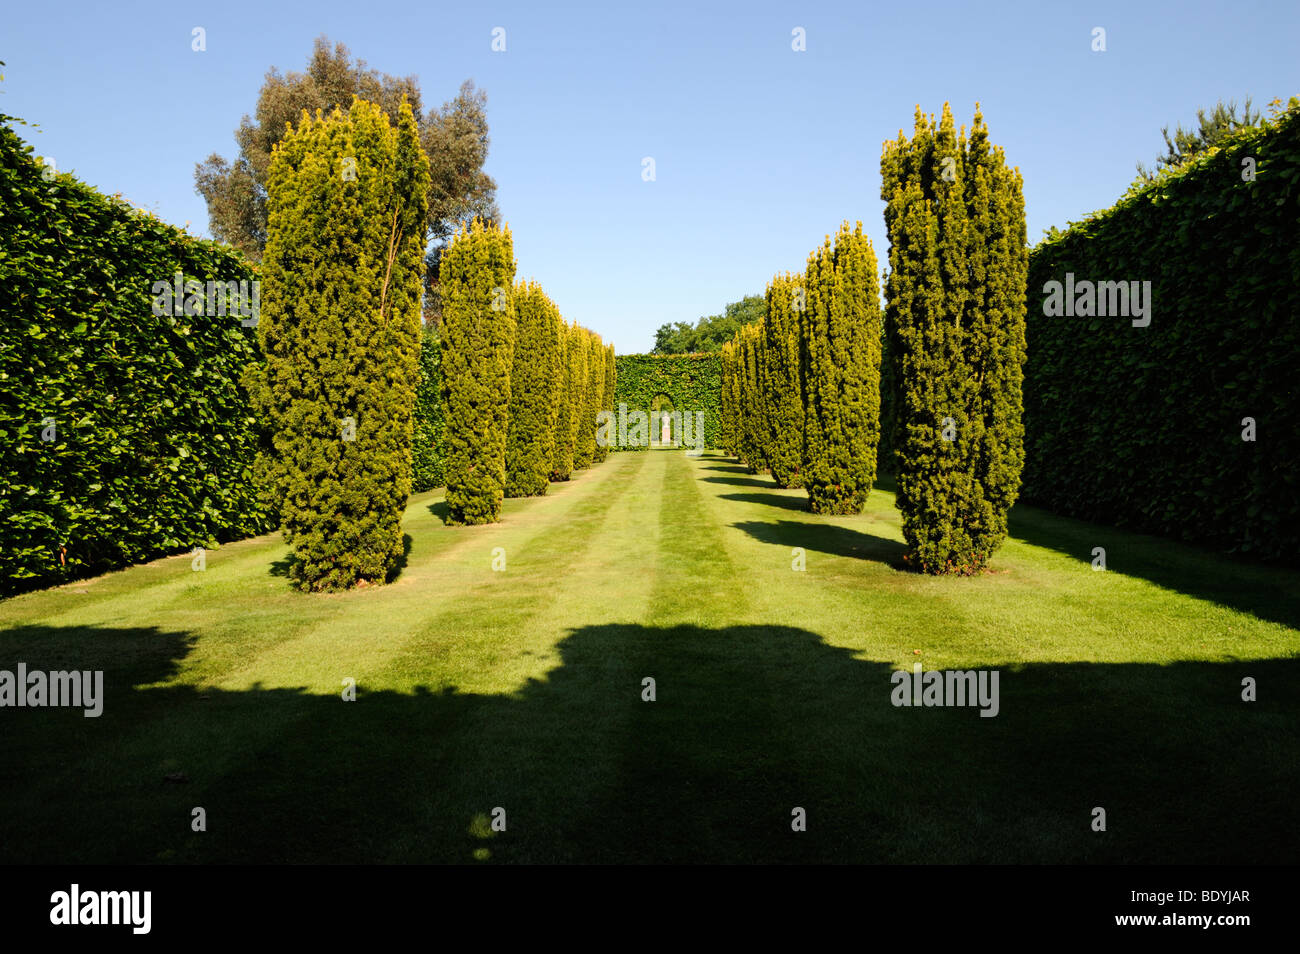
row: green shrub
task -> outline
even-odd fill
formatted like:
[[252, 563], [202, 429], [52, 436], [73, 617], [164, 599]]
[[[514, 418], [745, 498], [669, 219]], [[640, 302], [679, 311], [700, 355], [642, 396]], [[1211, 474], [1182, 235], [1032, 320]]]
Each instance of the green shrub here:
[[512, 497], [545, 495], [555, 455], [556, 423], [559, 407], [558, 395], [562, 382], [557, 376], [560, 366], [561, 317], [557, 308], [537, 283], [525, 282], [515, 287], [515, 307], [517, 334], [510, 384], [510, 402], [506, 456], [505, 496]]
[[[240, 375], [259, 359], [250, 301], [248, 318], [226, 312], [226, 297], [208, 292], [207, 282], [244, 282], [251, 297], [259, 274], [235, 251], [189, 235], [38, 162], [5, 117], [0, 118], [0, 306], [7, 328], [0, 356], [0, 594], [83, 577], [198, 546], [205, 547], [274, 529], [274, 516], [257, 499], [252, 472], [257, 445], [256, 422]], [[178, 308], [154, 308], [157, 282], [172, 285], [182, 275]]]
[[947, 103], [939, 125], [917, 109], [914, 136], [887, 143], [882, 159], [882, 195], [890, 244], [890, 271], [887, 286], [888, 351], [892, 365], [894, 437], [900, 510], [909, 564], [927, 573], [975, 573], [983, 568], [1007, 534], [1007, 511], [1016, 499], [1024, 459], [1021, 384], [1025, 347], [1025, 289], [1027, 257], [1021, 174], [1007, 167], [1001, 149], [989, 146], [987, 128], [977, 108], [970, 138], [956, 132]]
[[395, 572], [404, 551], [400, 522], [411, 489], [413, 412], [419, 363], [421, 290], [427, 210], [428, 168], [409, 105], [403, 104], [396, 129], [378, 105], [355, 99], [349, 111], [307, 117], [275, 147], [268, 176], [268, 236], [263, 263], [265, 302], [258, 332], [267, 365], [250, 376], [254, 404], [272, 436], [272, 447], [259, 457], [258, 470], [269, 499], [279, 504], [282, 529], [291, 549], [290, 577], [303, 590], [336, 590], [364, 581], [381, 582]]
[[595, 401], [591, 391], [591, 361], [593, 350], [590, 331], [574, 325], [575, 345], [570, 359], [573, 384], [571, 406], [574, 449], [574, 470], [589, 468], [593, 462], [595, 442], [593, 417]]
[[452, 524], [481, 524], [499, 521], [506, 480], [505, 457], [516, 329], [512, 290], [515, 267], [510, 231], [477, 220], [457, 233], [442, 254], [439, 277], [443, 306], [443, 399], [446, 416], [448, 522]]

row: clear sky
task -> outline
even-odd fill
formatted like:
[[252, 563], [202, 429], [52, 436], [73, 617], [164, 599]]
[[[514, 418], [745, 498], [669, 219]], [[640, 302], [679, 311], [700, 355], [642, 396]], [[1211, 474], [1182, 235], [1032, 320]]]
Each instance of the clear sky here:
[[[19, 131], [63, 170], [207, 236], [206, 206], [193, 189], [194, 164], [214, 151], [234, 157], [233, 129], [252, 110], [266, 70], [303, 70], [315, 37], [324, 33], [385, 73], [418, 75], [426, 106], [448, 100], [468, 77], [488, 92], [492, 146], [486, 170], [497, 179], [499, 205], [513, 232], [519, 275], [540, 281], [565, 315], [599, 332], [622, 353], [648, 351], [660, 323], [694, 320], [763, 287], [774, 272], [802, 269], [809, 251], [844, 219], [863, 221], [883, 266], [887, 256], [879, 191], [880, 143], [911, 127], [914, 105], [936, 112], [948, 101], [965, 124], [980, 101], [993, 139], [1024, 172], [1029, 238], [1112, 203], [1131, 182], [1136, 161], [1150, 162], [1162, 151], [1161, 126], [1194, 121], [1196, 107], [1252, 95], [1256, 107], [1300, 92], [1300, 2], [909, 2], [762, 2], [510, 3], [246, 2], [0, 1], [0, 59], [6, 63], [0, 110], [41, 126]], [[191, 30], [206, 29], [206, 52], [191, 51]], [[1094, 27], [1106, 29], [1106, 52], [1092, 51]], [[505, 28], [506, 51], [492, 51], [493, 28]], [[655, 159], [656, 181], [642, 180], [643, 157]], [[806, 52], [791, 49], [796, 26], [806, 33]]]

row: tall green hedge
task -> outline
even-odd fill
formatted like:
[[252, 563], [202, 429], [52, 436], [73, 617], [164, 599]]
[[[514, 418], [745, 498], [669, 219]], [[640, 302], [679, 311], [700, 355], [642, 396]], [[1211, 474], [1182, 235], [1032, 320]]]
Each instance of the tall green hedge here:
[[[1294, 562], [1300, 549], [1300, 383], [1300, 136], [1300, 108], [1294, 103], [1265, 127], [1244, 131], [1145, 189], [1038, 245], [1031, 255], [1028, 288], [1029, 359], [1025, 381], [1025, 498], [1063, 513], [1210, 544], [1249, 555]], [[1087, 282], [1150, 282], [1148, 317], [1102, 315], [1087, 307]], [[1070, 274], [1076, 301], [1094, 314], [1046, 314], [1050, 282], [1059, 282], [1062, 299]], [[1121, 305], [1117, 290], [1107, 289], [1106, 304]]]
[[[258, 359], [251, 302], [241, 299], [250, 314], [207, 314], [209, 302], [225, 311], [225, 297], [208, 294], [207, 282], [246, 282], [251, 297], [258, 274], [237, 252], [199, 240], [63, 174], [48, 172], [10, 125], [10, 117], [0, 116], [0, 310], [7, 326], [0, 347], [0, 594], [82, 577], [197, 546], [207, 547], [274, 528], [272, 516], [257, 501], [252, 474], [257, 425], [239, 376]], [[172, 283], [182, 274], [180, 307], [154, 310], [155, 282]], [[185, 291], [186, 280], [204, 284], [202, 295]]]
[[390, 577], [404, 552], [400, 522], [411, 489], [413, 413], [419, 361], [421, 297], [429, 172], [410, 105], [403, 101], [395, 128], [378, 105], [355, 98], [350, 110], [307, 116], [274, 149], [268, 177], [268, 233], [263, 265], [265, 302], [258, 330], [266, 364], [250, 376], [253, 403], [271, 435], [272, 445], [257, 461], [260, 487], [280, 508], [282, 530], [291, 548], [290, 576], [302, 590], [333, 590]]
[[887, 286], [888, 352], [892, 363], [894, 446], [907, 561], [924, 572], [965, 574], [981, 571], [1007, 534], [1007, 512], [1017, 496], [1024, 457], [1021, 417], [1021, 380], [1025, 349], [1024, 295], [1027, 261], [1021, 176], [1007, 167], [1001, 148], [992, 148], [978, 106], [970, 136], [957, 132], [947, 103], [938, 124], [917, 109], [914, 136], [886, 143], [882, 158], [882, 195], [890, 244], [890, 271]]
[[738, 361], [735, 341], [728, 341], [723, 344], [719, 357], [720, 380], [718, 446], [731, 456], [738, 456], [739, 413], [738, 386]]
[[555, 455], [555, 427], [559, 409], [557, 394], [563, 382], [559, 375], [562, 319], [556, 306], [536, 282], [518, 284], [514, 295], [517, 331], [510, 385], [509, 421], [505, 456], [506, 468], [505, 497], [543, 496], [547, 491]]
[[575, 348], [571, 356], [571, 371], [573, 378], [573, 392], [571, 397], [574, 450], [574, 470], [589, 468], [593, 462], [595, 443], [594, 417], [596, 400], [592, 392], [592, 358], [593, 354], [592, 335], [589, 330], [575, 325], [574, 330], [576, 341]]
[[859, 222], [852, 230], [846, 221], [838, 230], [833, 247], [830, 238], [810, 256], [804, 283], [807, 295], [806, 308], [797, 313], [804, 399], [803, 481], [813, 513], [859, 514], [875, 480], [879, 434], [880, 337], [882, 324], [876, 256]]
[[[622, 417], [624, 434], [632, 429], [628, 422], [634, 412], [639, 411], [649, 416], [657, 395], [666, 396], [677, 411], [703, 414], [703, 447], [720, 448], [722, 408], [722, 354], [718, 352], [678, 355], [618, 355], [615, 360], [616, 374], [614, 401], [610, 410]], [[645, 450], [648, 444], [634, 446], [628, 441], [619, 441], [618, 448], [630, 450]]]
[[445, 422], [441, 400], [441, 350], [439, 330], [436, 325], [428, 324], [422, 334], [418, 382], [416, 392], [412, 448], [413, 468], [413, 491], [422, 492], [445, 486]]
[[512, 291], [515, 269], [512, 239], [508, 230], [474, 220], [469, 227], [459, 230], [443, 253], [438, 274], [443, 303], [443, 399], [446, 417], [448, 523], [455, 524], [481, 524], [499, 521], [506, 477], [505, 456], [516, 329]]

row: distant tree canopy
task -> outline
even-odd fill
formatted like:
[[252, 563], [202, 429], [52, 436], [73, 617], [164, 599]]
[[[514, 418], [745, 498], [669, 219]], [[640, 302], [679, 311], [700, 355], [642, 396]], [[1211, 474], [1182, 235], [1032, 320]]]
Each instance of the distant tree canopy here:
[[761, 321], [766, 313], [766, 298], [761, 295], [750, 295], [737, 302], [727, 304], [723, 314], [701, 317], [694, 327], [686, 322], [666, 323], [657, 330], [655, 345], [651, 353], [661, 355], [706, 352], [720, 352], [724, 343], [731, 340], [742, 326]]
[[1133, 185], [1143, 186], [1155, 180], [1161, 172], [1178, 167], [1206, 149], [1214, 146], [1237, 130], [1257, 126], [1261, 123], [1262, 115], [1251, 108], [1251, 99], [1247, 96], [1240, 117], [1234, 100], [1225, 105], [1221, 100], [1208, 114], [1203, 108], [1197, 111], [1198, 123], [1194, 129], [1184, 129], [1180, 123], [1171, 135], [1168, 125], [1162, 128], [1167, 153], [1156, 158], [1154, 168], [1148, 169], [1142, 162], [1137, 164], [1138, 177]]
[[267, 239], [267, 181], [273, 146], [284, 138], [287, 124], [299, 125], [303, 109], [313, 116], [318, 108], [327, 116], [336, 106], [348, 111], [354, 95], [377, 104], [395, 120], [404, 94], [414, 114], [421, 145], [429, 160], [428, 233], [433, 245], [426, 256], [426, 316], [437, 320], [441, 310], [436, 288], [438, 263], [443, 246], [459, 224], [477, 217], [489, 222], [500, 218], [495, 202], [495, 181], [482, 171], [489, 145], [485, 93], [466, 80], [455, 97], [438, 108], [422, 109], [420, 89], [415, 76], [396, 77], [368, 68], [364, 60], [353, 60], [346, 45], [337, 42], [331, 51], [327, 37], [317, 37], [306, 71], [282, 74], [274, 67], [265, 75], [253, 116], [244, 115], [235, 134], [239, 153], [233, 161], [214, 153], [195, 167], [195, 187], [207, 202], [212, 236], [243, 251], [249, 258], [260, 262]]

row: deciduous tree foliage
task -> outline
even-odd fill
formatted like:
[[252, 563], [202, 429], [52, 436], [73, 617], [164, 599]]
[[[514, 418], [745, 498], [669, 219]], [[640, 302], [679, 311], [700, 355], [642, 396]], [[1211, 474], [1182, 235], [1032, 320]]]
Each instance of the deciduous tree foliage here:
[[[307, 116], [274, 148], [268, 179], [268, 229], [259, 335], [266, 364], [252, 376], [253, 403], [272, 436], [272, 447], [259, 458], [259, 482], [280, 509], [282, 530], [291, 548], [291, 577], [302, 590], [346, 589], [359, 581], [384, 581], [404, 554], [400, 522], [412, 484], [412, 419], [419, 360], [421, 279], [427, 220], [428, 163], [420, 147], [412, 109], [403, 101], [395, 128], [378, 105], [356, 99], [349, 110]], [[355, 159], [355, 176], [342, 175], [344, 157]]]
[[558, 395], [563, 384], [560, 366], [562, 320], [558, 309], [537, 283], [529, 281], [516, 286], [514, 297], [517, 333], [510, 384], [509, 422], [506, 449], [506, 497], [540, 496], [546, 493], [555, 456], [556, 424], [559, 408]]
[[812, 512], [832, 514], [860, 513], [875, 479], [879, 433], [880, 401], [879, 397], [881, 318], [876, 257], [859, 221], [853, 230], [843, 222], [832, 246], [830, 238], [810, 256], [804, 282], [807, 296], [806, 307], [798, 313], [804, 402], [803, 480]]
[[764, 376], [765, 421], [768, 429], [767, 443], [768, 459], [772, 475], [780, 488], [803, 487], [802, 458], [804, 430], [804, 414], [800, 360], [800, 349], [797, 318], [804, 305], [802, 276], [796, 277], [787, 273], [773, 278], [766, 291], [766, 316], [762, 323], [762, 349]]
[[1007, 513], [1018, 493], [1024, 460], [1021, 386], [1025, 347], [1025, 293], [1027, 261], [1022, 183], [1018, 170], [1007, 168], [1001, 148], [992, 147], [978, 106], [970, 136], [957, 132], [947, 103], [938, 124], [917, 109], [913, 138], [885, 143], [882, 159], [882, 196], [891, 248], [886, 321], [892, 371], [898, 494], [909, 563], [927, 573], [975, 573], [983, 568], [1006, 535]]
[[512, 290], [515, 268], [512, 239], [508, 229], [475, 221], [455, 234], [442, 258], [441, 279], [443, 302], [442, 340], [443, 398], [446, 420], [448, 522], [454, 524], [483, 524], [499, 520], [506, 479], [505, 456], [511, 395], [511, 377], [516, 337], [516, 323]]

